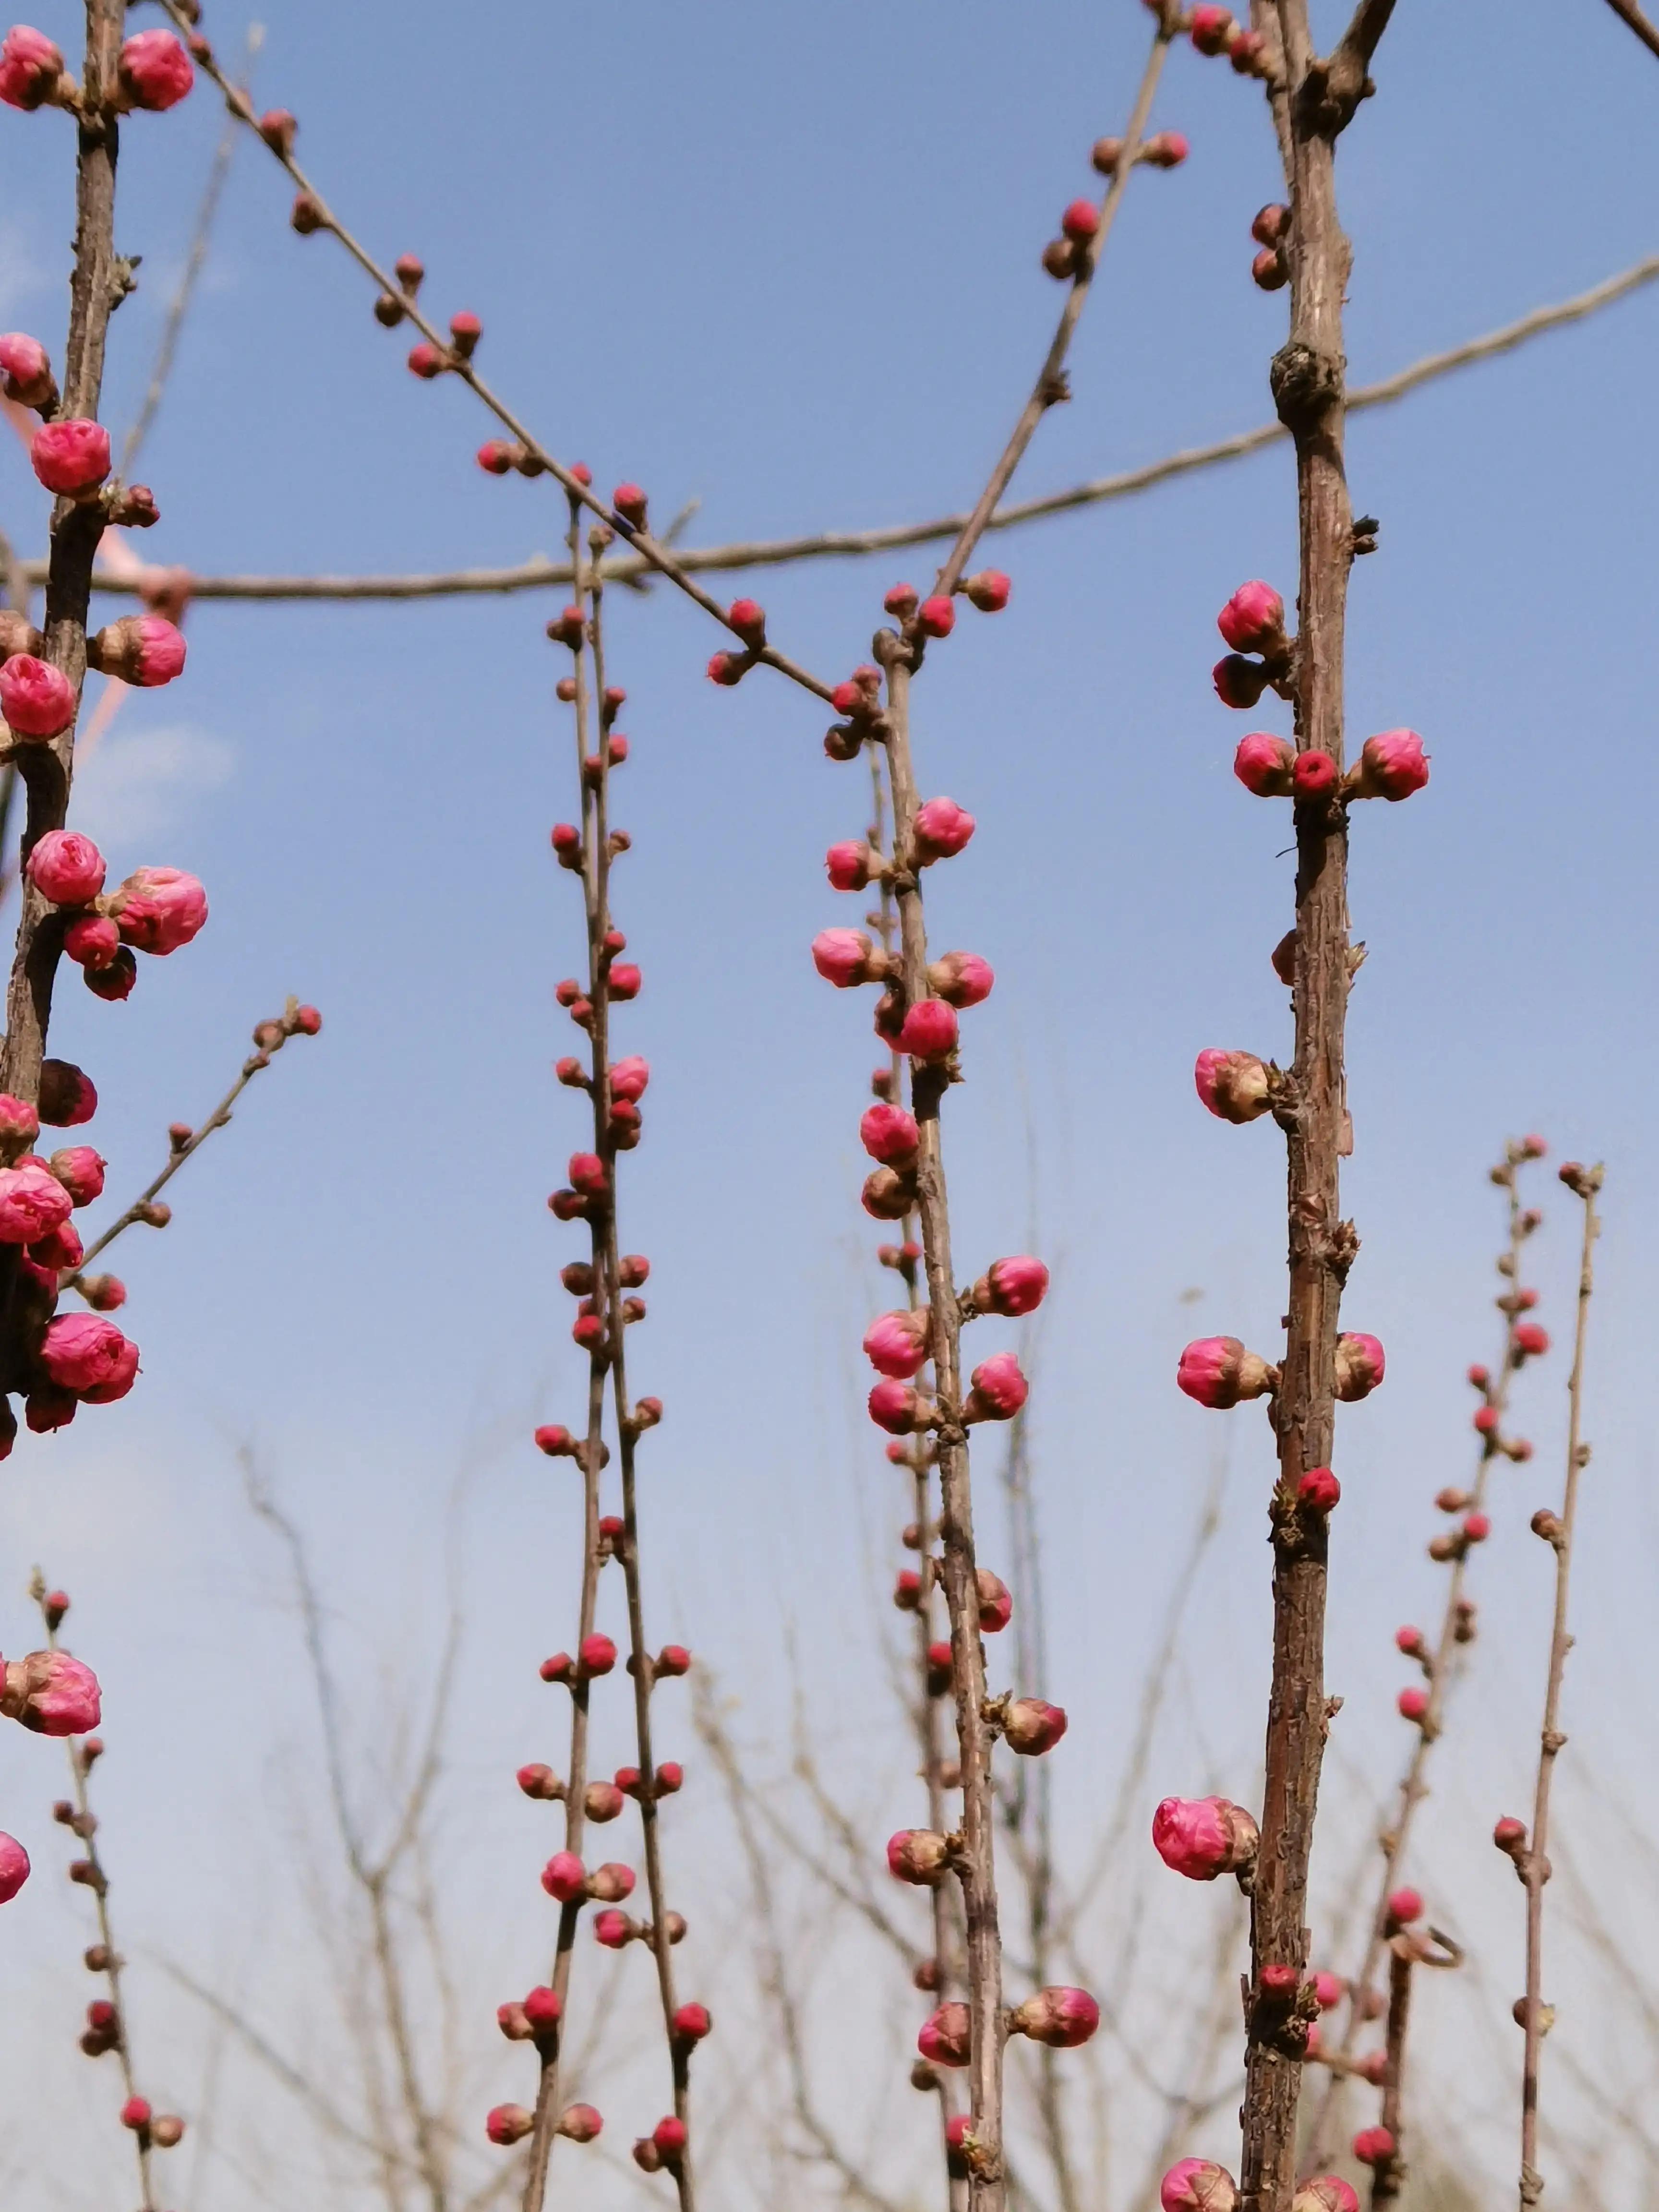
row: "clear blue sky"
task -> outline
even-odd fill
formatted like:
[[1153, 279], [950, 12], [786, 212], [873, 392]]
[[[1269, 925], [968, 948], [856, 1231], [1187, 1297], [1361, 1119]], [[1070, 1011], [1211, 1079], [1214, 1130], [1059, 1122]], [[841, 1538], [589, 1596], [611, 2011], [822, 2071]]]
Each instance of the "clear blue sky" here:
[[[568, 1635], [574, 1572], [566, 1474], [532, 1454], [535, 1419], [569, 1416], [580, 1370], [544, 1203], [580, 1133], [551, 989], [580, 945], [571, 884], [550, 866], [546, 826], [569, 811], [548, 606], [196, 607], [173, 688], [130, 702], [88, 781], [85, 817], [120, 871], [147, 860], [196, 870], [212, 921], [109, 1008], [70, 981], [53, 1040], [95, 1074], [113, 1193], [137, 1187], [290, 988], [327, 1026], [286, 1054], [181, 1179], [166, 1235], [121, 1249], [145, 1374], [56, 1440], [25, 1441], [0, 1490], [0, 1639], [23, 1649], [33, 1559], [76, 1591], [81, 1648], [103, 1671], [129, 1908], [158, 1945], [233, 1950], [227, 1862], [245, 1848], [281, 1917], [278, 1741], [303, 1736], [290, 1626], [239, 1500], [234, 1452], [253, 1437], [372, 1655], [429, 1657], [450, 1486], [469, 1470], [461, 1570], [476, 1601], [457, 1714], [474, 1794], [452, 1830], [459, 1881], [532, 1882], [535, 1845], [501, 1832], [501, 1778], [541, 1721], [532, 1661]], [[259, 102], [301, 118], [299, 152], [348, 222], [386, 258], [414, 250], [427, 298], [483, 317], [482, 364], [545, 439], [678, 508], [694, 539], [898, 521], [963, 503], [981, 481], [1041, 357], [1057, 294], [1037, 266], [1089, 149], [1125, 115], [1147, 33], [1137, 5], [550, 9], [290, 0], [258, 64]], [[1587, 1756], [1650, 1761], [1655, 362], [1659, 290], [1356, 422], [1349, 453], [1382, 550], [1356, 569], [1349, 646], [1354, 735], [1408, 723], [1433, 757], [1433, 781], [1355, 825], [1353, 930], [1370, 948], [1354, 998], [1347, 1191], [1364, 1244], [1346, 1308], [1389, 1355], [1389, 1381], [1343, 1418], [1332, 1682], [1348, 1692], [1343, 1755], [1376, 1780], [1399, 1757], [1387, 1631], [1429, 1601], [1420, 1545], [1435, 1486], [1462, 1470], [1466, 1359], [1489, 1352], [1486, 1166], [1505, 1132], [1537, 1127], [1555, 1151], [1607, 1158], [1593, 1432], [1571, 1724]], [[1011, 608], [963, 620], [919, 688], [916, 746], [927, 789], [979, 817], [969, 852], [930, 884], [937, 942], [985, 953], [947, 1137], [963, 1272], [1024, 1243], [1033, 1208], [1057, 1277], [1037, 1415], [1077, 1834], [1110, 1783], [1139, 1655], [1193, 1510], [1212, 1436], [1172, 1370], [1202, 1329], [1271, 1346], [1283, 1297], [1279, 1142], [1210, 1121], [1191, 1094], [1200, 1046], [1288, 1050], [1285, 999], [1267, 955], [1291, 918], [1289, 836], [1229, 773], [1249, 719], [1210, 693], [1216, 608], [1245, 576], [1290, 594], [1295, 507], [1278, 451], [996, 541]], [[878, 1700], [860, 1591], [895, 1517], [860, 1409], [858, 1334], [881, 1288], [864, 1264], [855, 1121], [869, 1063], [868, 1005], [823, 987], [805, 954], [821, 927], [849, 918], [820, 871], [866, 817], [811, 702], [761, 674], [717, 693], [701, 670], [715, 640], [669, 592], [616, 596], [612, 665], [629, 692], [617, 906], [646, 975], [621, 1021], [653, 1068], [645, 1143], [626, 1164], [626, 1240], [652, 1257], [651, 1316], [631, 1357], [669, 1407], [647, 1453], [653, 1625], [743, 1682], [763, 1717], [787, 1620]], [[297, 237], [263, 150], [240, 147], [197, 308], [143, 471], [164, 520], [144, 544], [200, 569], [374, 570], [509, 561], [556, 546], [563, 503], [544, 484], [484, 477], [471, 457], [489, 424], [459, 388], [418, 383], [345, 257]], [[1604, 7], [1400, 9], [1341, 158], [1352, 376], [1366, 379], [1581, 288], [1654, 250], [1659, 73]], [[1036, 491], [1264, 420], [1285, 307], [1250, 286], [1249, 227], [1276, 156], [1259, 101], [1224, 65], [1176, 50], [1153, 117], [1194, 151], [1177, 172], [1136, 177], [1073, 356], [1074, 403], [1044, 422], [1020, 489]], [[106, 419], [131, 420], [185, 244], [220, 112], [205, 93], [124, 128], [118, 244], [145, 258], [112, 332]], [[1215, 1670], [1208, 1781], [1248, 1793], [1259, 1741], [1267, 1578], [1265, 1430], [1240, 1413], [1226, 1563], [1196, 1632]], [[1535, 1390], [1540, 1462], [1516, 1479], [1486, 1572], [1505, 1680], [1484, 1732], [1492, 1785], [1514, 1792], [1530, 1760], [1546, 1560], [1524, 1534], [1553, 1493], [1559, 1364]], [[62, 350], [73, 133], [65, 119], [0, 118], [0, 319]], [[0, 1745], [0, 1810], [43, 1863], [8, 1916], [0, 1985], [58, 2006], [66, 2057], [31, 2059], [42, 2096], [90, 2098], [66, 2030], [53, 1760], [39, 1745]], [[803, 568], [754, 585], [790, 650], [840, 675], [924, 556]], [[14, 441], [0, 446], [0, 522], [24, 550], [43, 544], [46, 507]], [[1568, 1201], [1538, 1263], [1552, 1326], [1564, 1328]], [[33, 18], [70, 47], [77, 11], [43, 0]]]

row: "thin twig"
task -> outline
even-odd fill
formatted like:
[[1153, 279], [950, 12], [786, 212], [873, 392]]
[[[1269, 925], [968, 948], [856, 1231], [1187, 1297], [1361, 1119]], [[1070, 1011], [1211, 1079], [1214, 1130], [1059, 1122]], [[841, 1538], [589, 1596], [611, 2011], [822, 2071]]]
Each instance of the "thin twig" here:
[[1650, 52], [1659, 57], [1659, 29], [1644, 14], [1635, 0], [1608, 0], [1608, 3]]

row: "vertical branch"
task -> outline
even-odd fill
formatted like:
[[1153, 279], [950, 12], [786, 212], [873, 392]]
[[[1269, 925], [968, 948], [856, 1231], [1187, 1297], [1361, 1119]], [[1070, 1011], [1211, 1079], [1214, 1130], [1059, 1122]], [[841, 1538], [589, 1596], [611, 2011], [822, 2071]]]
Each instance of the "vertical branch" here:
[[1560, 1180], [1583, 1201], [1584, 1209], [1573, 1358], [1568, 1384], [1570, 1415], [1564, 1503], [1559, 1516], [1545, 1510], [1534, 1516], [1533, 1528], [1554, 1549], [1556, 1565], [1552, 1632], [1531, 1838], [1512, 1849], [1526, 1892], [1526, 1981], [1519, 2203], [1523, 2209], [1539, 2203], [1545, 2184], [1536, 2165], [1541, 2041], [1548, 2022], [1542, 1996], [1543, 1887], [1551, 1873], [1547, 1856], [1551, 1791], [1556, 1760], [1566, 1740], [1559, 1727], [1560, 1698], [1565, 1661], [1572, 1642], [1567, 1626], [1571, 1553], [1581, 1475], [1591, 1450], [1582, 1440], [1582, 1395], [1584, 1349], [1593, 1281], [1593, 1249], [1600, 1230], [1596, 1200], [1603, 1182], [1603, 1169], [1568, 1163], [1559, 1170]]

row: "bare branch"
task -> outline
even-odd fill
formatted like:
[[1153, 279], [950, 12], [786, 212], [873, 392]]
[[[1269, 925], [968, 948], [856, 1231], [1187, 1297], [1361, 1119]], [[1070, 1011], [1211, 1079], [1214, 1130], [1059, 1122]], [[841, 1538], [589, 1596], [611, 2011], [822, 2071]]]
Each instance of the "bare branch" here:
[[1659, 29], [1644, 14], [1635, 0], [1608, 0], [1608, 3], [1619, 16], [1650, 52], [1659, 57]]

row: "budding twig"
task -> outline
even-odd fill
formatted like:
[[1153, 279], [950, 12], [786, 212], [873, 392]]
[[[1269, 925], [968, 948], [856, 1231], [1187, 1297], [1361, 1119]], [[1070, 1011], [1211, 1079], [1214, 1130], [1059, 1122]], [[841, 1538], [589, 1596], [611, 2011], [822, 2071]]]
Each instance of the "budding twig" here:
[[1539, 2202], [1545, 2185], [1536, 2165], [1540, 2044], [1547, 2024], [1542, 1994], [1542, 1890], [1549, 1875], [1548, 1825], [1554, 1764], [1566, 1740], [1559, 1727], [1559, 1705], [1565, 1664], [1573, 1640], [1567, 1627], [1571, 1562], [1580, 1480], [1591, 1452], [1582, 1438], [1583, 1370], [1589, 1304], [1593, 1291], [1593, 1249], [1600, 1228], [1596, 1199], [1603, 1181], [1602, 1167], [1583, 1168], [1571, 1162], [1560, 1170], [1560, 1180], [1583, 1200], [1584, 1211], [1572, 1366], [1569, 1378], [1569, 1422], [1564, 1501], [1559, 1516], [1540, 1513], [1533, 1525], [1555, 1552], [1555, 1586], [1551, 1641], [1532, 1831], [1516, 1863], [1527, 1892], [1526, 1930], [1527, 1960], [1519, 2203], [1522, 2209]]

